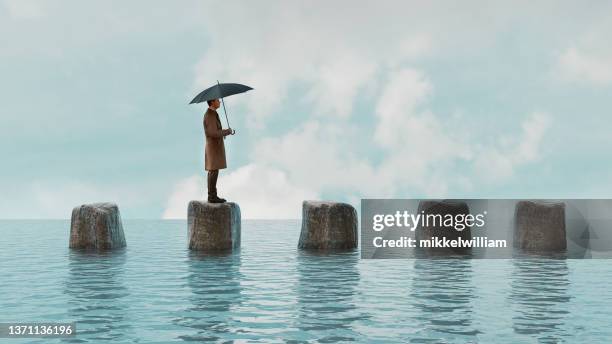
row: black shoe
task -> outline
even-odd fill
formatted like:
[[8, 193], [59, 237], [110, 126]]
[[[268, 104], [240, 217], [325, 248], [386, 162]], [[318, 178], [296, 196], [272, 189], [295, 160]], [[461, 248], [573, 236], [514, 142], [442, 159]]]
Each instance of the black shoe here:
[[216, 196], [209, 196], [208, 198], [208, 202], [211, 203], [223, 203], [227, 200], [223, 199], [222, 199]]

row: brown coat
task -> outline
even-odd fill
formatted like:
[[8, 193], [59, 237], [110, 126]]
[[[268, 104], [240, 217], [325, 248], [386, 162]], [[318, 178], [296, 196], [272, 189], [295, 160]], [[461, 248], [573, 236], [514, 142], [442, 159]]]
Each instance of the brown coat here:
[[206, 140], [205, 151], [205, 171], [227, 168], [224, 144], [224, 137], [226, 133], [223, 129], [217, 112], [209, 108], [208, 108], [204, 116], [203, 123]]

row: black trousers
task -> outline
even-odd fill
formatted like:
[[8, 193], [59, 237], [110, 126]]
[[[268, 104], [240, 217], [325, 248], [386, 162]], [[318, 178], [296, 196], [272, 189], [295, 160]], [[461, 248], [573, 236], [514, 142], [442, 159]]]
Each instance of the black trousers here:
[[207, 179], [208, 195], [210, 197], [216, 197], [217, 195], [217, 190], [216, 185], [218, 177], [219, 171], [220, 170], [209, 170], [208, 173]]

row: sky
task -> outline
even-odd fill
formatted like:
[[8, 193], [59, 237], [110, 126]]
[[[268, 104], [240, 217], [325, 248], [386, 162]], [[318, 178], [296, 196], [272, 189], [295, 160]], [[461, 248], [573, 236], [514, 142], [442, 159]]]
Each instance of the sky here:
[[352, 1], [326, 1], [317, 6], [305, 1], [159, 2], [0, 0], [0, 156], [0, 219], [70, 218], [72, 208], [85, 203], [107, 201], [118, 203], [123, 218], [186, 218], [188, 200], [205, 198], [203, 116], [206, 105], [187, 105], [198, 92], [219, 81], [245, 83], [255, 90], [225, 99], [230, 121], [237, 134], [225, 139], [228, 167], [219, 173], [218, 195], [240, 204], [243, 218], [300, 218], [302, 200], [327, 200], [347, 202], [359, 207], [361, 198], [612, 198], [612, 41], [611, 2], [601, 1], [425, 2], [409, 1], [356, 2]]

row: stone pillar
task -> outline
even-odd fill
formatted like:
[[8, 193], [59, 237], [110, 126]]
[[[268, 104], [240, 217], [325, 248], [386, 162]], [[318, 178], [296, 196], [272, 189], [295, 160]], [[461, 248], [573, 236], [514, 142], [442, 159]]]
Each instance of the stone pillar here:
[[73, 208], [71, 219], [70, 239], [69, 248], [95, 249], [112, 249], [125, 247], [126, 243], [124, 234], [119, 210], [117, 205], [113, 203], [94, 203], [92, 204], [86, 204]]
[[236, 249], [240, 247], [241, 227], [241, 215], [239, 205], [233, 202], [219, 203], [211, 203], [193, 200], [188, 204], [188, 229], [189, 249], [203, 251], [219, 251]]
[[514, 247], [529, 251], [566, 251], [567, 245], [565, 219], [565, 203], [561, 202], [519, 201], [515, 207]]
[[335, 202], [303, 201], [303, 207], [301, 232], [299, 240], [298, 248], [303, 249], [322, 250], [331, 249], [353, 249], [357, 247], [358, 243], [358, 233], [357, 228], [358, 222], [356, 209], [348, 204]]
[[[471, 248], [467, 247], [452, 247], [448, 248], [442, 247], [423, 247], [420, 240], [430, 240], [434, 237], [444, 238], [445, 237], [450, 240], [472, 240], [471, 227], [464, 220], [459, 222], [461, 227], [448, 226], [444, 226], [444, 220], [452, 215], [454, 224], [458, 223], [455, 220], [459, 215], [464, 217], [471, 212], [466, 202], [449, 200], [428, 200], [419, 202], [417, 214], [421, 214], [424, 222], [426, 219], [425, 226], [417, 226], [415, 230], [415, 236], [417, 243], [418, 251], [430, 255], [446, 255], [467, 254], [471, 253]], [[429, 217], [427, 215], [435, 215]]]

